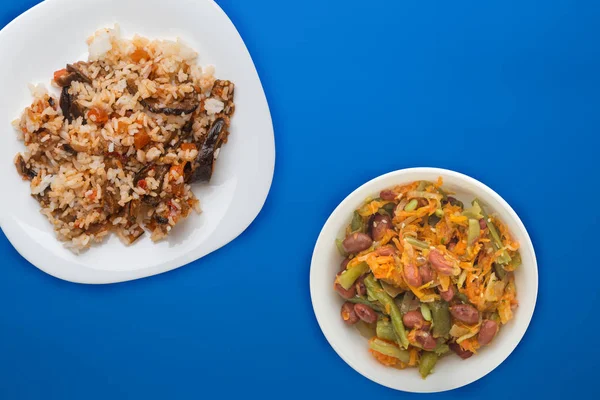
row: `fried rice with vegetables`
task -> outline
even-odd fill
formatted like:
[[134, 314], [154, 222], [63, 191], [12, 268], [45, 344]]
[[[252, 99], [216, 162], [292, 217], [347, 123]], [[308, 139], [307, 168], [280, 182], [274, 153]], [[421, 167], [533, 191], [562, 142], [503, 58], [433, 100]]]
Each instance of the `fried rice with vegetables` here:
[[417, 367], [423, 379], [430, 374], [439, 358], [454, 353], [466, 360], [493, 340], [501, 328], [513, 318], [513, 311], [517, 306], [514, 272], [521, 262], [518, 242], [514, 240], [505, 224], [494, 215], [489, 215], [481, 201], [475, 198], [468, 207], [442, 189], [442, 178], [436, 182], [418, 181], [383, 190], [377, 199], [369, 199], [355, 211], [344, 238], [335, 241], [340, 253], [345, 257], [334, 282], [334, 288], [345, 301], [341, 310], [341, 317], [346, 324], [356, 326], [362, 335], [369, 339], [369, 351], [377, 361], [384, 365], [397, 368]]
[[113, 29], [101, 29], [88, 39], [89, 60], [76, 62], [56, 71], [50, 84], [61, 94], [55, 97], [41, 86], [32, 86], [33, 102], [13, 124], [27, 148], [15, 157], [17, 172], [30, 183], [31, 194], [41, 205], [41, 211], [52, 224], [59, 240], [74, 251], [79, 251], [115, 232], [127, 244], [131, 244], [148, 230], [153, 241], [164, 239], [174, 226], [193, 210], [200, 212], [199, 202], [189, 187], [193, 182], [210, 180], [220, 148], [227, 141], [230, 119], [234, 112], [233, 82], [215, 79], [213, 66], [202, 67], [196, 64], [197, 53], [180, 41], [154, 40], [136, 36], [129, 40], [120, 37], [118, 26]]

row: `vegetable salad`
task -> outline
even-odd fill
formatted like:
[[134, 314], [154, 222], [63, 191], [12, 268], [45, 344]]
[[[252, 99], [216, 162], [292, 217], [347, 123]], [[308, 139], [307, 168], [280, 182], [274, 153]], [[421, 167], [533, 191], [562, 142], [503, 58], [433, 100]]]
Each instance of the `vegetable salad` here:
[[344, 238], [335, 241], [340, 252], [344, 257], [333, 287], [346, 301], [342, 306], [341, 317], [347, 324], [356, 326], [362, 335], [369, 338], [369, 351], [377, 361], [387, 366], [398, 368], [417, 367], [423, 379], [431, 373], [439, 358], [454, 353], [463, 359], [469, 358], [484, 346], [490, 344], [501, 328], [513, 318], [513, 311], [518, 305], [513, 271], [520, 265], [519, 243], [513, 239], [507, 227], [496, 216], [488, 214], [483, 204], [476, 198], [467, 206], [442, 189], [442, 181], [440, 177], [437, 182], [419, 181], [385, 190], [375, 199], [369, 199], [354, 212]]

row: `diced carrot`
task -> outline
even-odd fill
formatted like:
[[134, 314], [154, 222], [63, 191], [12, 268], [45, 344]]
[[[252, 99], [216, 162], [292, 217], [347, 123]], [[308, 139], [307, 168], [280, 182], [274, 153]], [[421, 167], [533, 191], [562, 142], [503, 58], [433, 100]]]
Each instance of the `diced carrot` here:
[[104, 109], [97, 107], [92, 107], [88, 113], [88, 118], [95, 123], [100, 125], [106, 123], [108, 120], [108, 115]]
[[128, 128], [128, 124], [127, 123], [122, 121], [118, 121], [117, 128], [117, 132], [122, 134], [123, 133], [127, 132]]
[[175, 180], [179, 178], [181, 176], [183, 176], [184, 166], [186, 164], [180, 164], [178, 165], [172, 165], [170, 169], [170, 175], [171, 179]]
[[195, 144], [193, 143], [184, 143], [181, 145], [181, 149], [185, 151], [188, 150], [196, 150], [197, 148]]
[[146, 179], [142, 179], [138, 181], [137, 186], [139, 186], [141, 188], [145, 190], [147, 188], [147, 184], [145, 180]]
[[179, 197], [183, 195], [184, 191], [184, 185], [183, 183], [180, 183], [176, 184], [172, 184], [171, 187], [171, 193], [176, 196]]
[[134, 136], [134, 144], [135, 148], [139, 150], [149, 143], [151, 139], [149, 135], [144, 131], [143, 131], [136, 133]]
[[55, 81], [59, 79], [63, 76], [67, 74], [68, 74], [67, 70], [63, 68], [63, 69], [58, 70], [54, 72], [53, 77], [53, 78]]
[[130, 56], [133, 62], [139, 62], [143, 59], [149, 60], [149, 55], [145, 50], [141, 49], [136, 49]]

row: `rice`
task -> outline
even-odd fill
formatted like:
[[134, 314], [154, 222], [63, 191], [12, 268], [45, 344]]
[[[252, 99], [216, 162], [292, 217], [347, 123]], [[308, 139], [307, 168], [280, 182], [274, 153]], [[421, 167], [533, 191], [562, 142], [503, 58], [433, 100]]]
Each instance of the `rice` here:
[[147, 230], [154, 241], [164, 239], [175, 225], [193, 210], [200, 212], [200, 206], [189, 185], [196, 181], [209, 179], [222, 144], [227, 141], [230, 118], [234, 114], [233, 82], [215, 79], [213, 66], [202, 67], [196, 64], [197, 53], [180, 41], [154, 40], [136, 36], [131, 39], [121, 39], [118, 27], [99, 30], [88, 39], [90, 60], [67, 65], [66, 69], [55, 72], [51, 85], [61, 90], [60, 97], [54, 96], [42, 85], [30, 86], [33, 102], [14, 123], [19, 138], [25, 142], [25, 151], [14, 158], [19, 175], [30, 182], [31, 195], [40, 203], [42, 212], [53, 226], [59, 240], [76, 252], [104, 239], [112, 230], [127, 244], [131, 244]]

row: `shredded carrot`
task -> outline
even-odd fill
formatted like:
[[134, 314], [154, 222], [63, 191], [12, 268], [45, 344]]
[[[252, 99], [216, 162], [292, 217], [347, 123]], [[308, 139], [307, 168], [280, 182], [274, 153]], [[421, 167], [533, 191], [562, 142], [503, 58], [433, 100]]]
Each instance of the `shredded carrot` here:
[[480, 346], [476, 336], [471, 337], [471, 338], [463, 340], [460, 344], [460, 345], [463, 349], [471, 352], [476, 354], [477, 350]]
[[467, 241], [463, 239], [461, 241], [460, 239], [454, 248], [453, 252], [458, 255], [461, 256], [465, 254], [467, 249]]
[[361, 207], [358, 211], [358, 212], [361, 216], [365, 217], [370, 216], [376, 213], [378, 210], [389, 202], [385, 201], [378, 200], [374, 200]]
[[441, 287], [443, 291], [447, 291], [450, 285], [450, 277], [446, 275], [439, 275], [438, 277], [440, 284]]
[[456, 224], [463, 226], [467, 226], [468, 224], [468, 219], [466, 216], [460, 215], [450, 215], [449, 217], [450, 221]]
[[419, 351], [415, 347], [411, 347], [409, 351], [410, 358], [409, 359], [408, 365], [411, 366], [416, 366], [418, 362], [419, 358]]
[[384, 234], [384, 235], [380, 241], [379, 240], [380, 246], [383, 246], [389, 243], [393, 238], [397, 236], [397, 234], [394, 230], [388, 229]]
[[369, 349], [369, 351], [379, 363], [380, 363], [387, 366], [395, 366], [400, 362], [397, 358], [383, 354], [372, 349]]

